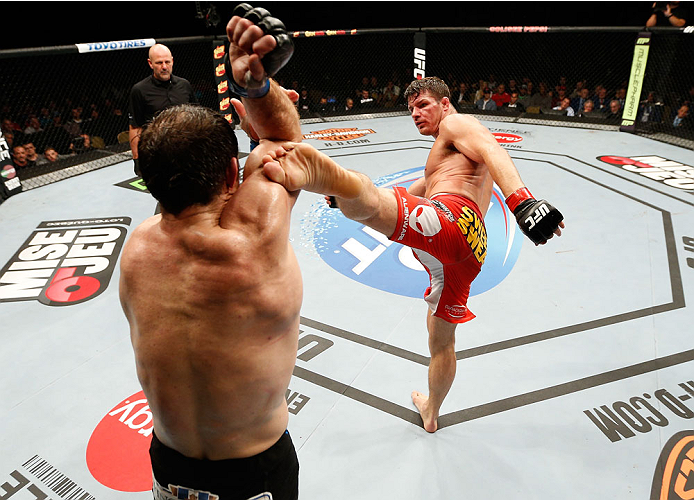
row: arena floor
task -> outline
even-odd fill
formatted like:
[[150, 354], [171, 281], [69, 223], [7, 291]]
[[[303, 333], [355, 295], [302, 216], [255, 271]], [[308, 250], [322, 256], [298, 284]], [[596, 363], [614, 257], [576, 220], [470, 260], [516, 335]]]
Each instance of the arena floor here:
[[[498, 192], [488, 213], [489, 252], [483, 272], [474, 284], [469, 305], [478, 318], [457, 328], [458, 375], [443, 406], [439, 432], [426, 434], [409, 394], [415, 389], [426, 392], [428, 353], [423, 292], [428, 278], [408, 250], [325, 207], [321, 196], [303, 192], [294, 210], [291, 237], [305, 279], [299, 354], [287, 397], [291, 414], [289, 427], [301, 460], [300, 499], [460, 499], [694, 499], [694, 316], [686, 301], [694, 295], [694, 152], [648, 139], [614, 131], [487, 121], [487, 125], [508, 150], [531, 192], [562, 210], [566, 224], [564, 235], [536, 248], [518, 231]], [[123, 241], [135, 226], [154, 213], [156, 202], [146, 193], [128, 161], [18, 194], [0, 207], [0, 325], [0, 499], [95, 499], [151, 498], [147, 451], [151, 434], [151, 418], [137, 380], [127, 325], [118, 300], [118, 259]], [[408, 116], [303, 124], [305, 139], [345, 166], [369, 174], [380, 186], [409, 183], [421, 175], [432, 139], [420, 136]], [[248, 140], [240, 134], [241, 150], [247, 150]]]

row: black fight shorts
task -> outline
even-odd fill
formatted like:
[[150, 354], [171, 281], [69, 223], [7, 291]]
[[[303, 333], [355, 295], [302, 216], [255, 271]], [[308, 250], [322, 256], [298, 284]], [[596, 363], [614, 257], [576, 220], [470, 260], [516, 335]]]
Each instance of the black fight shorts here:
[[298, 479], [299, 465], [297, 455], [288, 430], [273, 446], [257, 455], [246, 458], [219, 460], [200, 460], [187, 457], [161, 443], [154, 433], [150, 449], [150, 455], [153, 472], [153, 494], [155, 500], [294, 500], [298, 499]]

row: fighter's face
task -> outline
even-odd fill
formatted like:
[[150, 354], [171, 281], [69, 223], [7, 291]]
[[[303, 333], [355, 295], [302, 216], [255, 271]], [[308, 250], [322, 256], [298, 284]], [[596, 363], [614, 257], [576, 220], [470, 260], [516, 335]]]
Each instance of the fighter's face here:
[[432, 136], [438, 133], [439, 124], [445, 115], [449, 98], [445, 97], [439, 101], [427, 91], [423, 91], [418, 95], [411, 98], [408, 102], [408, 108], [416, 126], [420, 134]]

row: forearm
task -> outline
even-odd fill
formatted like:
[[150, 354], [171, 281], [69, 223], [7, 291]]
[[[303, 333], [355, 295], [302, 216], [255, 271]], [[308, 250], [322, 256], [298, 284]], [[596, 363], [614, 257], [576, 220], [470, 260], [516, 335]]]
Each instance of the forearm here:
[[287, 95], [275, 81], [270, 79], [271, 86], [269, 92], [263, 97], [254, 99], [248, 98], [242, 98], [249, 120], [260, 139], [267, 139], [275, 141], [288, 141], [297, 142], [301, 141], [302, 137], [298, 114], [293, 104]]
[[489, 170], [493, 180], [498, 185], [505, 197], [507, 197], [520, 188], [524, 187], [524, 184], [517, 169], [514, 164], [507, 151], [498, 145], [496, 145], [488, 149], [483, 159]]
[[682, 19], [677, 17], [671, 14], [669, 18], [668, 16], [668, 20], [672, 26], [677, 27], [681, 27], [685, 25], [686, 23], [685, 19]]

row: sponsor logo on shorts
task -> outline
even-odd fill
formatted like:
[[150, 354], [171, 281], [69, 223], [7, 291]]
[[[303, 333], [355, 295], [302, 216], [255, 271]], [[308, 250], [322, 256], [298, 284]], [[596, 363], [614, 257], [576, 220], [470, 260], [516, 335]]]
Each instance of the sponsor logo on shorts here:
[[694, 480], [694, 430], [687, 430], [675, 434], [665, 445], [656, 464], [650, 498], [662, 500], [684, 500], [694, 498], [694, 489], [691, 485]]
[[515, 134], [505, 133], [492, 133], [498, 143], [518, 143], [523, 141], [523, 137]]
[[36, 300], [45, 305], [60, 306], [77, 304], [95, 298], [107, 288], [127, 233], [126, 227], [132, 222], [128, 216], [100, 219], [85, 219], [42, 222], [9, 261], [0, 271], [0, 302]]
[[221, 77], [225, 75], [225, 65], [224, 63], [220, 63], [215, 69], [215, 74], [217, 77]]
[[480, 264], [484, 263], [487, 251], [487, 233], [483, 222], [471, 208], [467, 207], [463, 207], [461, 215], [457, 220], [457, 224], [469, 244], [475, 258]]
[[230, 104], [230, 99], [228, 96], [220, 101], [220, 111], [225, 111], [229, 108]]
[[151, 442], [153, 429], [152, 414], [143, 392], [140, 391], [120, 402], [106, 414], [94, 429], [87, 445], [86, 458], [88, 468], [94, 478], [105, 486], [114, 490], [126, 492], [148, 491], [152, 489], [152, 479], [150, 461], [148, 450]]
[[438, 210], [442, 212], [449, 222], [455, 222], [456, 218], [446, 205], [435, 199], [429, 201], [438, 209]]
[[[169, 484], [167, 489], [164, 487], [153, 478], [153, 496], [155, 500], [176, 500], [180, 499], [191, 500], [219, 500], [219, 495], [207, 491], [195, 490], [195, 489], [183, 486]], [[267, 498], [271, 499], [271, 497], [254, 496], [251, 500], [263, 498]]]
[[[402, 225], [397, 227], [395, 241], [390, 241], [388, 237], [357, 222], [345, 218], [340, 211], [328, 208], [322, 200], [317, 202], [309, 209], [311, 213], [302, 218], [301, 244], [309, 248], [310, 253], [315, 253], [331, 267], [345, 276], [370, 287], [407, 297], [421, 298], [429, 285], [429, 275], [413, 254], [410, 248], [398, 243], [397, 239], [402, 238], [410, 223], [410, 209], [403, 198], [404, 208]], [[518, 259], [523, 242], [522, 234], [516, 225], [515, 218], [506, 206], [500, 190], [496, 186], [485, 219], [487, 237], [485, 263], [480, 273], [471, 285], [470, 295], [480, 294], [495, 287], [508, 275]], [[388, 188], [395, 186], [407, 187], [423, 175], [424, 167], [418, 167], [382, 176], [374, 181], [379, 187]], [[482, 238], [478, 235], [476, 248], [482, 249]], [[432, 200], [433, 205], [438, 206], [436, 200]], [[485, 254], [480, 250], [480, 258]]]
[[410, 212], [408, 203], [406, 197], [399, 197], [402, 203], [403, 209], [403, 219], [399, 234], [397, 240], [400, 241], [405, 237], [409, 223]]
[[435, 235], [441, 231], [442, 227], [436, 211], [432, 206], [419, 204], [415, 208], [409, 216], [409, 226], [419, 233], [426, 237], [430, 237]]
[[214, 50], [214, 59], [220, 59], [224, 57], [225, 53], [225, 46], [223, 45], [218, 45]]
[[462, 305], [445, 305], [445, 310], [448, 315], [453, 318], [463, 318], [467, 311], [467, 307]]
[[218, 84], [218, 94], [222, 94], [228, 91], [228, 80], [224, 80]]
[[303, 135], [303, 140], [312, 139], [326, 141], [345, 141], [357, 139], [363, 137], [368, 134], [372, 134], [377, 133], [371, 129], [345, 128], [334, 128], [332, 129], [327, 129], [315, 131]]
[[694, 166], [682, 163], [658, 156], [641, 156], [633, 157], [611, 156], [598, 156], [597, 159], [608, 164], [619, 167], [626, 171], [631, 172], [681, 190], [694, 190]]

